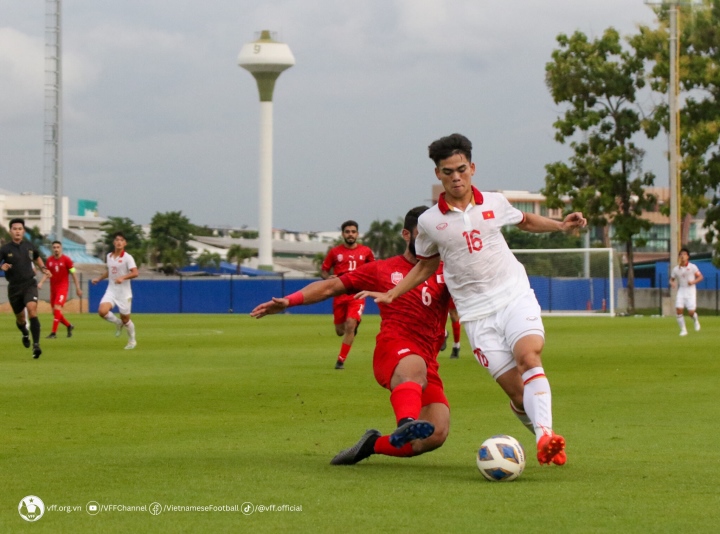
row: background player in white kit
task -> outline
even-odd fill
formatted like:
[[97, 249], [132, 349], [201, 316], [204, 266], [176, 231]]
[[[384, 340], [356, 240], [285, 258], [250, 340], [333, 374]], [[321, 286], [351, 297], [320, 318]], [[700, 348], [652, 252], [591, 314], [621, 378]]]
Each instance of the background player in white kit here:
[[472, 144], [465, 136], [454, 134], [433, 142], [429, 148], [430, 158], [436, 163], [435, 174], [442, 183], [444, 191], [436, 205], [419, 216], [416, 254], [419, 261], [397, 286], [375, 300], [380, 303], [388, 303], [425, 280], [436, 270], [442, 259], [444, 267], [444, 277], [467, 333], [475, 357], [491, 374], [508, 396], [515, 414], [536, 436], [538, 462], [542, 464], [566, 464], [565, 439], [553, 432], [550, 387], [542, 366], [541, 353], [544, 346], [544, 329], [540, 315], [541, 310], [524, 269], [511, 252], [501, 232], [502, 226], [513, 225], [530, 232], [570, 231], [585, 226], [586, 222], [581, 213], [571, 213], [561, 222], [517, 210], [499, 193], [481, 193], [470, 184], [476, 168], [471, 158]]
[[687, 331], [683, 313], [683, 309], [686, 308], [690, 316], [694, 321], [694, 329], [699, 332], [701, 328], [696, 308], [696, 285], [704, 278], [697, 266], [689, 262], [689, 252], [687, 248], [681, 248], [679, 255], [679, 264], [673, 268], [670, 281], [672, 287], [677, 288], [676, 303], [676, 317], [680, 330], [680, 336], [687, 336]]
[[[115, 232], [113, 236], [114, 251], [107, 254], [107, 271], [101, 276], [92, 280], [93, 285], [109, 277], [108, 287], [100, 302], [98, 313], [102, 318], [116, 325], [116, 336], [120, 335], [123, 326], [127, 328], [129, 340], [125, 348], [129, 350], [136, 348], [135, 326], [131, 319], [132, 289], [130, 279], [138, 277], [138, 270], [134, 258], [124, 250], [127, 242], [123, 232]], [[115, 316], [111, 310], [116, 306], [120, 314], [120, 319]]]

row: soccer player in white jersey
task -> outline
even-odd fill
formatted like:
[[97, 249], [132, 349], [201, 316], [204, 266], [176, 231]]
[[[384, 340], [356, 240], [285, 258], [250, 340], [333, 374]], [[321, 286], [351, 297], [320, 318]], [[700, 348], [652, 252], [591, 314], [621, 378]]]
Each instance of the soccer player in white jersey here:
[[487, 369], [509, 397], [512, 411], [536, 437], [538, 459], [540, 464], [566, 464], [565, 439], [552, 430], [551, 390], [542, 366], [541, 353], [544, 346], [544, 329], [540, 315], [541, 310], [524, 269], [511, 252], [501, 232], [502, 226], [513, 225], [530, 232], [572, 231], [585, 226], [587, 222], [581, 213], [571, 213], [562, 222], [516, 210], [501, 194], [480, 192], [470, 183], [476, 170], [471, 158], [472, 144], [467, 138], [457, 133], [433, 142], [429, 148], [429, 156], [436, 164], [435, 173], [445, 189], [438, 203], [419, 217], [416, 251], [419, 261], [412, 270], [395, 288], [377, 297], [376, 302], [388, 303], [427, 279], [443, 260], [445, 281], [450, 291], [478, 362]]
[[673, 268], [670, 281], [672, 287], [677, 288], [676, 303], [676, 317], [680, 330], [680, 336], [686, 336], [687, 332], [683, 312], [685, 307], [694, 321], [694, 327], [695, 331], [700, 331], [701, 327], [696, 309], [696, 285], [704, 278], [697, 266], [689, 262], [689, 252], [687, 248], [681, 248], [679, 255], [679, 264]]
[[[92, 280], [93, 285], [104, 279], [109, 278], [108, 286], [100, 302], [98, 313], [102, 318], [116, 325], [116, 337], [119, 337], [123, 326], [127, 329], [129, 339], [125, 349], [130, 350], [136, 348], [135, 326], [131, 319], [132, 290], [130, 280], [138, 276], [138, 270], [134, 258], [125, 251], [126, 239], [122, 232], [115, 232], [113, 236], [114, 251], [107, 254], [107, 271], [97, 278]], [[111, 310], [117, 306], [121, 318], [116, 317]]]

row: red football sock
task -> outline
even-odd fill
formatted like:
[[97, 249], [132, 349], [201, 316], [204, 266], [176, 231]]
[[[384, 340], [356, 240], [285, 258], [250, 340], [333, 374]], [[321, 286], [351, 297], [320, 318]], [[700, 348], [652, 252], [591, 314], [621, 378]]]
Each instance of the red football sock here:
[[55, 321], [61, 322], [64, 326], [68, 327], [70, 323], [66, 320], [61, 311], [56, 309], [55, 311], [54, 309], [54, 316], [53, 331], [54, 333], [57, 329], [57, 325]]
[[396, 423], [407, 418], [418, 419], [422, 406], [422, 388], [420, 384], [413, 382], [404, 382], [393, 389], [390, 396], [390, 400], [396, 417]]
[[374, 452], [378, 454], [397, 457], [408, 457], [416, 455], [412, 448], [412, 444], [410, 441], [400, 448], [396, 448], [391, 445], [389, 441], [389, 436], [385, 435], [378, 438], [375, 443], [374, 448]]
[[452, 322], [452, 327], [454, 343], [459, 343], [461, 339], [461, 324], [458, 320], [457, 322]]
[[338, 357], [338, 361], [344, 362], [346, 359], [351, 348], [351, 345], [345, 344], [347, 343], [342, 343], [340, 353]]

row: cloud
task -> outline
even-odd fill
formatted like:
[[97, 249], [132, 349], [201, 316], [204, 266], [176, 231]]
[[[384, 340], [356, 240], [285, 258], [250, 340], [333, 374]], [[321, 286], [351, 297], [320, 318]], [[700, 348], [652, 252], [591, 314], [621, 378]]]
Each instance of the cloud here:
[[0, 92], [3, 96], [0, 103], [0, 120], [7, 120], [19, 117], [36, 107], [43, 97], [44, 77], [44, 43], [36, 38], [24, 34], [12, 28], [0, 28]]

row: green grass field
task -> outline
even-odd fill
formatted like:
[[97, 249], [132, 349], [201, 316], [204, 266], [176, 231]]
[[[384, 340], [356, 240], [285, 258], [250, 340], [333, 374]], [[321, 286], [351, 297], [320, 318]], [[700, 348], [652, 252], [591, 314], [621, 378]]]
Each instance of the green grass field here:
[[[543, 363], [553, 388], [555, 428], [568, 439], [568, 465], [540, 467], [534, 459], [534, 439], [511, 414], [506, 397], [471, 356], [465, 338], [460, 360], [448, 361], [449, 350], [441, 354], [441, 372], [451, 404], [451, 433], [443, 448], [417, 458], [401, 459], [375, 456], [355, 466], [329, 466], [333, 454], [354, 443], [368, 427], [388, 432], [395, 426], [387, 392], [375, 384], [370, 364], [379, 318], [366, 316], [343, 372], [332, 369], [339, 346], [329, 316], [282, 315], [258, 320], [232, 315], [136, 315], [138, 349], [124, 352], [125, 336], [116, 340], [113, 327], [92, 314], [70, 317], [77, 326], [73, 339], [43, 340], [43, 356], [36, 362], [22, 345], [11, 315], [3, 315], [3, 350], [0, 356], [0, 475], [0, 532], [541, 532], [564, 533], [623, 532], [717, 532], [720, 524], [720, 445], [718, 383], [720, 372], [720, 318], [703, 316], [703, 330], [680, 339], [674, 318], [546, 318], [547, 342]], [[475, 469], [475, 450], [485, 438], [498, 433], [512, 434], [524, 444], [530, 460], [522, 477], [511, 483], [487, 483]], [[148, 511], [102, 511], [93, 517], [84, 510], [90, 500], [105, 506], [230, 506], [237, 511], [165, 511], [155, 516]], [[39, 496], [48, 508], [38, 522], [26, 523], [17, 512], [20, 500], [29, 495]], [[276, 505], [276, 510], [243, 515], [240, 504]], [[43, 336], [49, 332], [50, 316], [43, 316]], [[277, 511], [283, 505], [301, 507], [302, 511]]]

